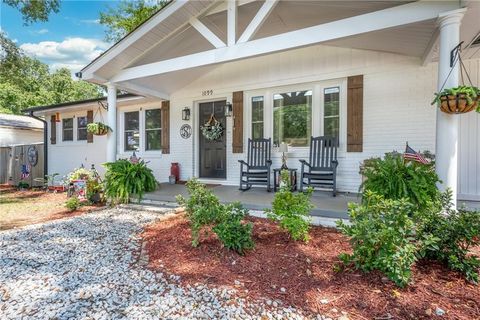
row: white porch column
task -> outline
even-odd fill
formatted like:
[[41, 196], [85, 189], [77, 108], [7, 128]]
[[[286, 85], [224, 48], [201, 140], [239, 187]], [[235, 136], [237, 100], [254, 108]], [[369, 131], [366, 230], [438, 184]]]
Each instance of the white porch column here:
[[[439, 177], [444, 182], [438, 187], [443, 191], [450, 187], [453, 193], [453, 203], [456, 208], [457, 196], [457, 174], [459, 123], [459, 119], [457, 115], [449, 115], [437, 109], [436, 126], [436, 171]], [[438, 70], [438, 89], [439, 91], [445, 81], [444, 89], [458, 86], [459, 72], [459, 66], [457, 63], [449, 76], [451, 70], [450, 63], [450, 51], [460, 43], [460, 27], [462, 19], [466, 9], [460, 9], [448, 12], [439, 15], [438, 21], [440, 32], [439, 57]]]
[[117, 87], [111, 84], [107, 84], [107, 95], [108, 109], [107, 116], [108, 124], [113, 131], [108, 133], [107, 138], [107, 162], [112, 162], [116, 160], [117, 148], [117, 143], [116, 138], [118, 134], [117, 129]]

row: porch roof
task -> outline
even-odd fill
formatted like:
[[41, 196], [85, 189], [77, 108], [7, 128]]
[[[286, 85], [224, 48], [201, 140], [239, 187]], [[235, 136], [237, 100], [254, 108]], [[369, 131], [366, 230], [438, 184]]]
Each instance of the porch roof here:
[[[439, 14], [459, 7], [458, 1], [443, 1], [439, 2], [421, 1], [280, 1], [273, 0], [263, 1], [240, 0], [235, 8], [236, 13], [233, 27], [229, 17], [231, 5], [228, 1], [198, 1], [174, 0], [139, 27], [82, 70], [82, 79], [102, 84], [110, 83], [129, 91], [167, 99], [172, 92], [186, 85], [195, 78], [212, 70], [222, 63], [321, 43], [325, 45], [371, 50], [414, 56], [427, 63], [435, 58], [438, 36], [436, 20]], [[464, 1], [468, 9], [462, 28], [462, 40], [467, 44], [471, 43], [480, 30], [475, 25], [476, 17], [480, 17], [480, 3], [473, 1]], [[233, 42], [228, 34], [232, 28], [235, 34]]]

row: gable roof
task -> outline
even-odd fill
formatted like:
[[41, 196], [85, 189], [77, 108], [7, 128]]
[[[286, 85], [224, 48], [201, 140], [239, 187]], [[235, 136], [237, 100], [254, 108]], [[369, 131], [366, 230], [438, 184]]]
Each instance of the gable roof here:
[[0, 127], [8, 127], [20, 129], [43, 129], [44, 126], [42, 122], [36, 119], [26, 116], [21, 115], [5, 114], [0, 114]]
[[[181, 0], [172, 0], [151, 17], [121, 39], [111, 47], [81, 70], [82, 78], [86, 78], [89, 80], [96, 80], [101, 83], [104, 79], [96, 79], [92, 77], [93, 73], [102, 67], [107, 63], [112, 63], [122, 68], [135, 57], [148, 50], [159, 42], [166, 38], [186, 24], [192, 18], [206, 11], [216, 1], [212, 0], [201, 0], [197, 1]], [[118, 53], [122, 53], [121, 57]]]

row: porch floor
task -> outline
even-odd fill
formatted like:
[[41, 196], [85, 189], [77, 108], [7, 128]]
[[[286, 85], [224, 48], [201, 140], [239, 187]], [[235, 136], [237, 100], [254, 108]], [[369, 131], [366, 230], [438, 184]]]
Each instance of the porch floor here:
[[[271, 208], [271, 205], [275, 192], [268, 192], [263, 188], [253, 188], [247, 191], [240, 191], [237, 186], [213, 185], [208, 186], [219, 198], [222, 203], [228, 203], [238, 201], [242, 203], [247, 209], [254, 210], [262, 210], [267, 208]], [[331, 192], [315, 191], [312, 197], [312, 201], [315, 207], [310, 215], [314, 216], [330, 218], [340, 218], [344, 219], [348, 218], [347, 210], [349, 202], [359, 202], [360, 198], [356, 194], [338, 193], [336, 197], [332, 197]], [[156, 191], [145, 194], [143, 203], [176, 202], [175, 197], [180, 194], [184, 196], [188, 195], [184, 184], [179, 184], [171, 185], [163, 182]]]

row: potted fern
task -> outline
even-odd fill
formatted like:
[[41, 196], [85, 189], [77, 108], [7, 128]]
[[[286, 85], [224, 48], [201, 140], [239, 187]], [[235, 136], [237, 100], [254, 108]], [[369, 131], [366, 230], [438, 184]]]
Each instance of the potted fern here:
[[109, 131], [113, 131], [109, 126], [101, 122], [95, 122], [93, 123], [87, 124], [87, 131], [92, 134], [95, 135], [99, 136], [106, 135]]
[[435, 98], [432, 102], [432, 105], [437, 104], [442, 112], [452, 114], [457, 114], [466, 113], [476, 109], [477, 112], [480, 112], [480, 108], [478, 106], [480, 98], [480, 90], [478, 87], [470, 86], [457, 86], [459, 87], [449, 88], [445, 89], [440, 92], [435, 94]]

